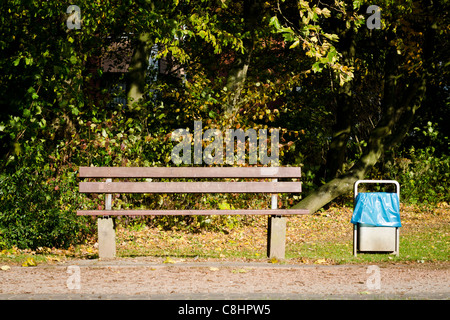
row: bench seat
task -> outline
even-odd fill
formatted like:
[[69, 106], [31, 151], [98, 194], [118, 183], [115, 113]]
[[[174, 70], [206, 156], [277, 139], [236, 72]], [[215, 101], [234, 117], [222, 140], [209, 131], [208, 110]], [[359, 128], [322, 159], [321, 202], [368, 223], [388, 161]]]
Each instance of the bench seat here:
[[[277, 209], [277, 193], [301, 193], [301, 184], [298, 180], [301, 176], [301, 169], [297, 167], [79, 167], [79, 177], [90, 181], [80, 181], [79, 186], [79, 193], [105, 194], [105, 210], [78, 210], [76, 215], [85, 216], [98, 216], [99, 258], [111, 258], [115, 256], [115, 237], [114, 224], [111, 217], [118, 216], [148, 216], [171, 215], [269, 215], [268, 228], [268, 257], [284, 258], [285, 235], [286, 221], [284, 216], [309, 214], [309, 210], [297, 209]], [[206, 194], [220, 193], [262, 193], [271, 194], [271, 208], [251, 209], [216, 210], [212, 209], [200, 210], [191, 209], [175, 210], [112, 210], [112, 194], [124, 193], [148, 194], [156, 193], [163, 194], [194, 193]], [[173, 180], [186, 179], [258, 179], [259, 181], [178, 181], [163, 182], [159, 179], [169, 179]], [[112, 181], [126, 179], [146, 179], [146, 181]], [[106, 181], [91, 181], [96, 179], [106, 179]], [[278, 181], [285, 178], [287, 181]]]

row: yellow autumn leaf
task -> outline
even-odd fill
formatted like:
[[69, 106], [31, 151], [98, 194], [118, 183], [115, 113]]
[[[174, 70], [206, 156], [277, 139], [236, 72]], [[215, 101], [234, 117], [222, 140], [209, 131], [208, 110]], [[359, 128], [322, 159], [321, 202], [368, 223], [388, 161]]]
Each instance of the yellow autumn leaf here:
[[317, 264], [322, 264], [326, 263], [326, 259], [319, 259], [314, 262]]
[[30, 258], [27, 258], [25, 262], [22, 263], [22, 267], [26, 267], [35, 266], [37, 265], [35, 261], [32, 257], [28, 257]]
[[291, 49], [292, 49], [298, 46], [300, 42], [298, 39], [288, 48]]
[[235, 269], [237, 270], [232, 270], [232, 273], [246, 273], [249, 271], [245, 269]]
[[176, 263], [174, 260], [169, 257], [167, 257], [165, 261], [162, 263], [167, 263], [172, 264]]
[[51, 262], [52, 261], [56, 262], [60, 262], [62, 260], [58, 257], [50, 256], [45, 257], [47, 258], [47, 260]]
[[3, 271], [7, 271], [11, 269], [8, 265], [4, 265], [0, 267], [1, 270]]
[[277, 259], [274, 257], [272, 257], [269, 262], [274, 264], [279, 262], [278, 259]]

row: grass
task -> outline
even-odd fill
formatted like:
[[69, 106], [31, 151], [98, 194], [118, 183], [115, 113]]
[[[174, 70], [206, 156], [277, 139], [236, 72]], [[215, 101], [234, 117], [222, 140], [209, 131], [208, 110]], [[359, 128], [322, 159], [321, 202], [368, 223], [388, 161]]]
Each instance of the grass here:
[[434, 242], [429, 235], [422, 236], [418, 235], [401, 235], [400, 246], [400, 256], [390, 254], [376, 253], [359, 253], [355, 258], [352, 253], [353, 242], [331, 242], [309, 243], [291, 246], [288, 258], [295, 260], [297, 255], [294, 252], [300, 253], [302, 260], [311, 261], [317, 261], [324, 259], [328, 262], [334, 264], [366, 263], [371, 262], [419, 262], [417, 263], [444, 261], [448, 261], [448, 242]]
[[[333, 221], [334, 216], [335, 223], [329, 228], [325, 227], [315, 230], [320, 234], [313, 238], [310, 234], [305, 242], [299, 241], [289, 244], [287, 257], [294, 260], [300, 255], [300, 260], [315, 261], [326, 259], [327, 263], [340, 264], [378, 262], [416, 262], [420, 263], [449, 261], [450, 210], [448, 204], [442, 204], [436, 208], [411, 206], [403, 206], [401, 212], [402, 226], [400, 230], [400, 252], [399, 256], [388, 254], [378, 254], [366, 253], [353, 256], [353, 247], [352, 228], [347, 227], [352, 211], [335, 208], [321, 214]], [[320, 223], [320, 217], [311, 218], [311, 223]], [[345, 231], [340, 233], [340, 226], [345, 226]], [[339, 219], [339, 214], [346, 217], [346, 219]], [[332, 230], [336, 230], [336, 234], [332, 234]]]
[[[347, 207], [334, 207], [314, 215], [292, 217], [288, 218], [286, 242], [286, 263], [316, 263], [339, 264], [378, 262], [416, 262], [420, 263], [429, 262], [448, 261], [449, 255], [448, 249], [450, 225], [450, 206], [442, 204], [434, 208], [428, 208], [413, 206], [402, 206], [402, 228], [400, 228], [400, 255], [380, 254], [360, 254], [356, 257], [353, 256], [353, 238], [352, 233], [353, 225], [349, 222], [352, 214], [352, 209]], [[228, 233], [204, 231], [198, 234], [180, 231], [166, 231], [141, 226], [141, 230], [119, 229], [118, 253], [120, 257], [149, 256], [167, 256], [185, 258], [224, 259], [222, 260], [239, 259], [266, 261], [267, 217], [256, 217], [248, 225], [230, 229]]]
[[[338, 264], [379, 263], [385, 262], [402, 263], [418, 263], [449, 262], [450, 205], [443, 203], [433, 207], [401, 206], [400, 255], [380, 254], [360, 254], [356, 257], [352, 256], [353, 243], [351, 217], [353, 209], [343, 206], [335, 206], [313, 215], [288, 217], [286, 243], [286, 259], [278, 263]], [[269, 261], [266, 256], [267, 228], [267, 217], [254, 216], [250, 219], [246, 218], [247, 223], [221, 231], [204, 231], [196, 233], [179, 230], [162, 230], [158, 228], [151, 228], [142, 223], [137, 223], [126, 227], [119, 225], [116, 232], [117, 242], [117, 255], [124, 258], [141, 256], [182, 258], [187, 259], [206, 260], [210, 259], [225, 260]], [[37, 251], [12, 249], [0, 251], [0, 264], [23, 264], [31, 258], [36, 264], [55, 263], [72, 259], [86, 259], [99, 257], [95, 242], [95, 238], [88, 243], [67, 249], [41, 248]]]

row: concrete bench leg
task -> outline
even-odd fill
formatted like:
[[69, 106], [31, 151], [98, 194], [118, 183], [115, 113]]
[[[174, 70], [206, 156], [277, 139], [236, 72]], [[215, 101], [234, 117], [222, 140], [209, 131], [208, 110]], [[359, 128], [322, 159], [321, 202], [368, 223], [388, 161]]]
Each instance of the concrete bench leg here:
[[268, 223], [268, 236], [267, 253], [269, 258], [284, 259], [285, 257], [285, 252], [286, 230], [286, 217], [278, 216], [270, 216]]
[[[268, 225], [267, 254], [269, 258], [284, 259], [285, 257], [285, 250], [286, 228], [286, 217], [278, 216], [272, 216], [268, 217]], [[277, 209], [278, 196], [274, 193], [271, 197], [271, 209]], [[273, 179], [274, 182], [278, 181], [277, 179]]]
[[[97, 219], [98, 227], [98, 241], [99, 259], [110, 259], [115, 258], [116, 252], [115, 234], [114, 221], [112, 217], [104, 216], [106, 217], [100, 217]], [[112, 204], [112, 194], [105, 194], [105, 210], [111, 210]], [[113, 180], [108, 178], [106, 181], [110, 182]]]
[[99, 259], [111, 259], [115, 257], [116, 248], [115, 241], [115, 234], [114, 223], [113, 218], [109, 217], [101, 217], [97, 219], [98, 225], [98, 241]]

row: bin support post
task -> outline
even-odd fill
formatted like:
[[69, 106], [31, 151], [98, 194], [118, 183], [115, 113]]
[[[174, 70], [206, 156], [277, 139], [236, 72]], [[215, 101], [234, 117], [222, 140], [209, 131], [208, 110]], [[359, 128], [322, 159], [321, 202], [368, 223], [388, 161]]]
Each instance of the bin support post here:
[[394, 252], [396, 256], [399, 256], [399, 227], [396, 227], [396, 241], [395, 252]]

